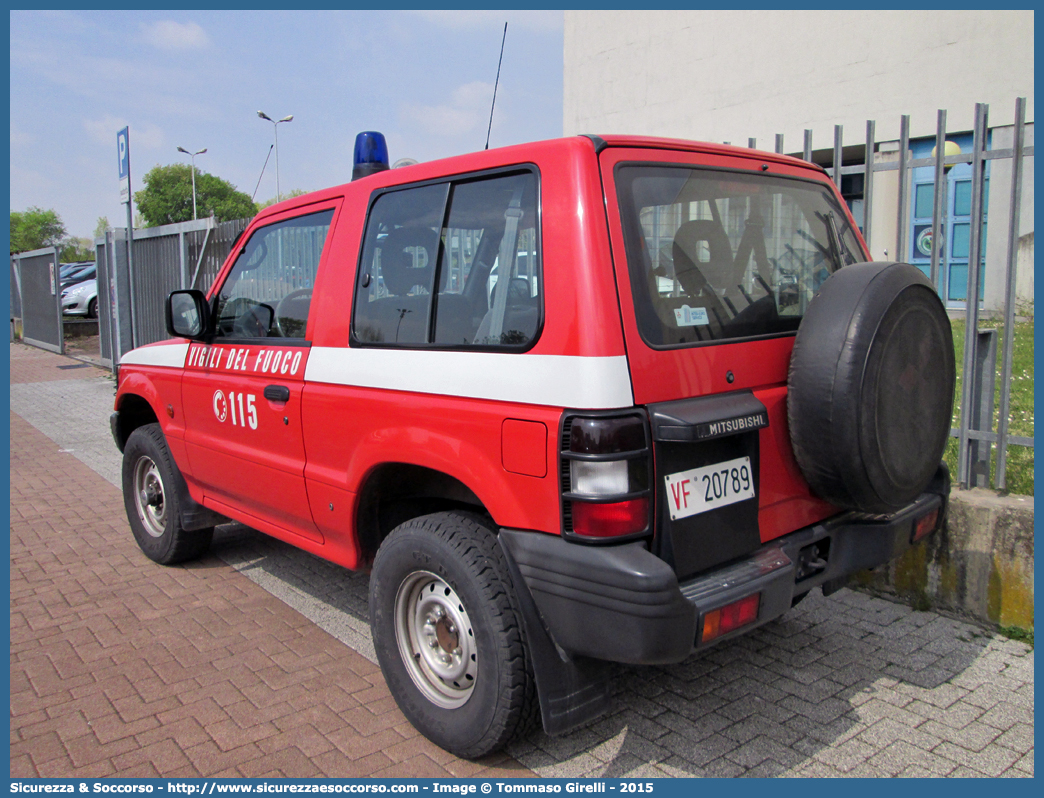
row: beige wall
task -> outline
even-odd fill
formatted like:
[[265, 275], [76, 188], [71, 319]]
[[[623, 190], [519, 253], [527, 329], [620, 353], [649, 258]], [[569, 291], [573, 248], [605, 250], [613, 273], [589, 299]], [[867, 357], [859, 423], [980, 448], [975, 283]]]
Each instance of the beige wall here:
[[747, 137], [757, 137], [760, 148], [773, 149], [775, 133], [784, 133], [787, 152], [800, 151], [805, 128], [815, 130], [814, 149], [832, 146], [833, 124], [844, 124], [845, 145], [864, 142], [866, 119], [876, 119], [878, 140], [898, 138], [899, 115], [911, 114], [912, 136], [934, 135], [937, 109], [947, 108], [950, 131], [971, 129], [975, 102], [990, 102], [991, 123], [1011, 124], [1016, 96], [1028, 98], [1027, 121], [1033, 121], [1033, 11], [566, 11], [564, 34], [564, 133], [634, 133], [746, 144]]
[[[986, 239], [986, 280], [984, 288], [984, 307], [991, 310], [1003, 307], [1005, 295], [1005, 271], [1008, 257], [1009, 213], [1011, 202], [1011, 187], [1012, 162], [1009, 158], [991, 161], [988, 213], [988, 233]], [[1021, 241], [1016, 250], [1016, 295], [1020, 302], [1032, 301], [1034, 286], [1032, 269], [1034, 220], [1034, 157], [1025, 158], [1023, 166], [1021, 198], [1018, 230]], [[995, 149], [1011, 148], [1013, 143], [1013, 127], [994, 128], [991, 146]], [[1024, 146], [1034, 146], [1034, 125], [1025, 128]]]
[[[872, 260], [904, 260], [897, 253], [898, 211], [898, 196], [899, 174], [896, 170], [875, 173], [873, 180], [873, 198], [871, 220], [871, 230], [872, 234], [868, 242]], [[892, 163], [898, 161], [898, 142], [893, 145], [883, 144], [875, 157], [877, 163]]]
[[[972, 128], [975, 102], [988, 102], [994, 148], [1010, 147], [1016, 97], [1027, 98], [1026, 122], [1034, 122], [1034, 15], [1033, 11], [568, 11], [564, 14], [564, 135], [630, 133], [745, 144], [754, 136], [760, 149], [773, 150], [777, 133], [784, 133], [784, 152], [801, 152], [805, 129], [813, 129], [813, 150], [833, 149], [834, 124], [843, 124], [845, 146], [865, 145], [867, 119], [876, 121], [877, 160], [895, 160], [901, 114], [911, 115], [911, 139], [936, 135], [937, 109], [947, 109], [947, 132], [967, 132]], [[985, 306], [991, 311], [1003, 305], [1011, 161], [992, 162]], [[871, 249], [873, 258], [896, 257], [898, 173], [885, 171], [875, 176]], [[1025, 163], [1020, 234], [1018, 297], [1025, 303], [1033, 300], [1033, 158]], [[1033, 124], [1028, 125], [1026, 145], [1033, 144]]]

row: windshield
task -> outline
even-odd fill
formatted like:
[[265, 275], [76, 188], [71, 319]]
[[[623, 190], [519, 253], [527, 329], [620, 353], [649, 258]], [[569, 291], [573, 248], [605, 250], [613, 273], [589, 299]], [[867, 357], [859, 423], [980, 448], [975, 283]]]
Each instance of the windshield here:
[[639, 331], [651, 346], [668, 346], [782, 334], [795, 331], [811, 299], [828, 276], [840, 266], [865, 259], [845, 213], [828, 186], [816, 182], [751, 173], [673, 166], [620, 164], [616, 170], [616, 183]]

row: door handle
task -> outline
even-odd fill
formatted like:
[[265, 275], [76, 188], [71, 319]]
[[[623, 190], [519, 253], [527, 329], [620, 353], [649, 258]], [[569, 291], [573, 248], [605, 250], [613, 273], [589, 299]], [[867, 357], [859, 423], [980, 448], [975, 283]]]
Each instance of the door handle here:
[[263, 394], [266, 399], [272, 401], [286, 403], [290, 397], [290, 391], [288, 387], [280, 385], [269, 385], [264, 388]]

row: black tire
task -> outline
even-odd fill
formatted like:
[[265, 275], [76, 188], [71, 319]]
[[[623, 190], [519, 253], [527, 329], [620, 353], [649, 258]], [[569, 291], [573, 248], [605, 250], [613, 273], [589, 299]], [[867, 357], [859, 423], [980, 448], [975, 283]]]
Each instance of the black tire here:
[[98, 306], [97, 299], [90, 299], [86, 313], [87, 318], [91, 318], [92, 319], [97, 317], [97, 310]]
[[423, 735], [442, 748], [464, 758], [477, 758], [498, 750], [529, 728], [539, 711], [520, 615], [505, 560], [492, 532], [479, 517], [454, 511], [413, 518], [394, 529], [380, 546], [371, 572], [369, 610], [375, 649], [388, 686], [402, 712]]
[[159, 424], [153, 423], [139, 427], [131, 433], [124, 448], [122, 475], [124, 500], [128, 519], [136, 541], [145, 555], [157, 563], [171, 565], [195, 559], [203, 555], [211, 545], [214, 527], [189, 531], [184, 530], [180, 523], [180, 502], [178, 494], [179, 473], [169, 451]]
[[934, 287], [918, 268], [902, 263], [863, 263], [847, 266], [831, 275], [813, 300], [797, 332], [788, 380], [788, 418], [792, 445], [800, 470], [815, 493], [838, 507], [872, 513], [890, 513], [902, 508], [924, 491], [938, 470], [950, 428], [955, 380], [955, 363], [950, 322]]

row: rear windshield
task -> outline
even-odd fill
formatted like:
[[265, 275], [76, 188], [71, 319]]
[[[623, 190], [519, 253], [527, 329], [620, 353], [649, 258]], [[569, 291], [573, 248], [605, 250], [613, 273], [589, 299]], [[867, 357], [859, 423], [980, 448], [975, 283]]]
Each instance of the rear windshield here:
[[652, 346], [670, 346], [784, 334], [795, 331], [812, 297], [829, 275], [842, 265], [865, 260], [845, 213], [828, 187], [818, 182], [742, 172], [659, 165], [621, 164], [616, 168], [616, 181], [639, 330], [645, 341]]

